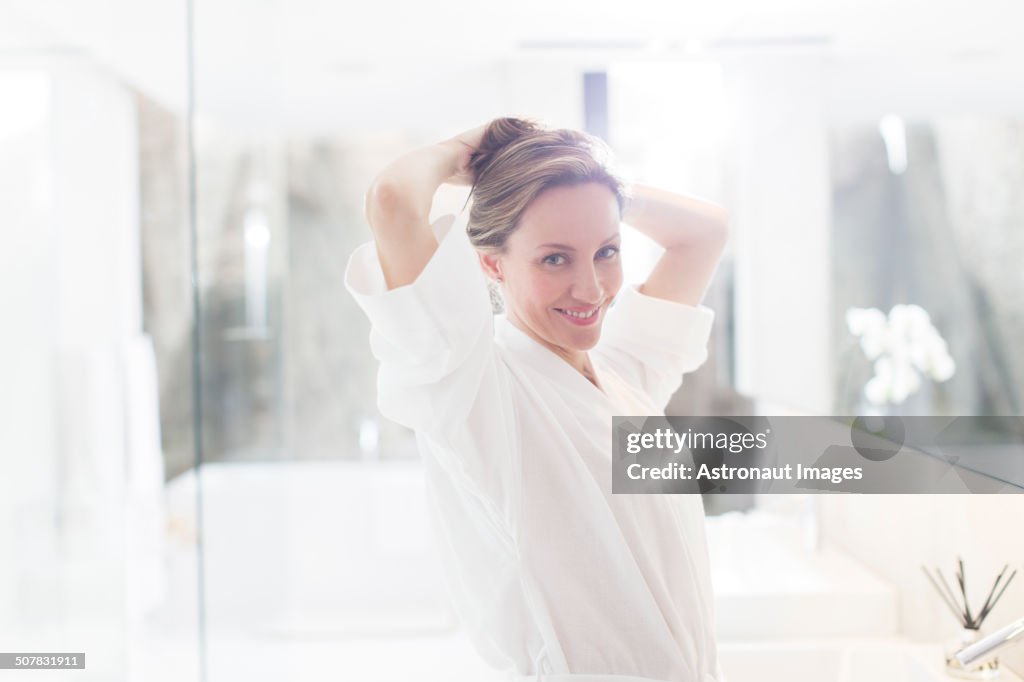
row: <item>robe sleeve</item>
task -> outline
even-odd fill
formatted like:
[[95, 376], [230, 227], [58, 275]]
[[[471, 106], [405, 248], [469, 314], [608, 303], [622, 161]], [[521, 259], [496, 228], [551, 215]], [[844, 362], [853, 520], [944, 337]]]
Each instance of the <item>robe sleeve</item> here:
[[428, 452], [453, 479], [476, 489], [500, 507], [498, 514], [507, 521], [514, 517], [519, 474], [515, 415], [506, 365], [497, 360], [494, 339], [494, 318], [485, 278], [465, 229], [468, 209], [458, 216], [444, 215], [431, 226], [438, 238], [438, 247], [414, 283], [387, 290], [374, 242], [363, 243], [351, 254], [345, 273], [345, 286], [371, 321], [370, 348], [379, 365], [377, 381], [377, 405], [383, 416], [413, 430], [428, 443]]
[[654, 404], [662, 410], [683, 381], [683, 375], [699, 368], [707, 359], [707, 347], [714, 318], [714, 311], [702, 305], [693, 306], [644, 295], [637, 290], [636, 285], [626, 285], [622, 290], [609, 312], [603, 327], [599, 344], [595, 349], [631, 383], [649, 396]]

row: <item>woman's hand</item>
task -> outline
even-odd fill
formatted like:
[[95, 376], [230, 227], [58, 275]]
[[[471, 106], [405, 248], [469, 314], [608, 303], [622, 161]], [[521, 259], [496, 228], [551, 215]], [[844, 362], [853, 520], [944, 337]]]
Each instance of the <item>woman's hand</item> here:
[[488, 124], [484, 124], [443, 141], [415, 149], [394, 160], [377, 175], [365, 197], [365, 214], [374, 234], [378, 256], [388, 290], [414, 282], [434, 253], [438, 245], [428, 219], [434, 195], [442, 183], [470, 185], [473, 179], [469, 166], [470, 155], [478, 148]]
[[455, 172], [444, 181], [449, 184], [466, 186], [473, 184], [473, 178], [469, 168], [470, 156], [478, 149], [484, 133], [491, 121], [466, 131], [444, 141], [440, 144], [449, 148], [455, 155]]

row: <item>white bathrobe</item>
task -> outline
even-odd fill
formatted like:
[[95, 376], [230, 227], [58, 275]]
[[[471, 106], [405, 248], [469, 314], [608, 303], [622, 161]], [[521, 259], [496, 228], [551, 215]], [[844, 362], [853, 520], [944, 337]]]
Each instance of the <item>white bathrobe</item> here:
[[373, 242], [363, 244], [351, 255], [345, 274], [346, 286], [371, 320], [371, 349], [379, 361], [378, 406], [384, 416], [415, 430], [425, 466], [432, 521], [455, 606], [477, 651], [494, 667], [509, 670], [508, 679], [578, 682], [721, 682], [713, 629], [713, 602], [701, 497], [696, 495], [612, 494], [612, 415], [659, 415], [684, 376], [705, 362], [713, 311], [645, 296], [629, 285], [623, 288], [604, 321], [600, 342], [590, 353], [603, 392], [570, 365], [491, 310], [484, 277], [465, 231], [468, 207], [455, 217], [448, 214], [433, 224], [440, 246], [414, 283], [387, 291]]

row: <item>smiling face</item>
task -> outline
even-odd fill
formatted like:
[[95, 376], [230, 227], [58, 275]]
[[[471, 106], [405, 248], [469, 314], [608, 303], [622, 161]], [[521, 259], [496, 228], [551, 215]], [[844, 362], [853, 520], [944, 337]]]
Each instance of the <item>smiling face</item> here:
[[614, 193], [602, 183], [588, 182], [580, 185], [549, 188], [538, 195], [522, 214], [518, 227], [508, 236], [503, 253], [481, 256], [481, 262], [490, 277], [501, 277], [507, 318], [517, 327], [561, 355], [570, 357], [596, 346], [607, 309], [622, 285], [623, 277], [619, 254], [620, 244], [619, 207]]

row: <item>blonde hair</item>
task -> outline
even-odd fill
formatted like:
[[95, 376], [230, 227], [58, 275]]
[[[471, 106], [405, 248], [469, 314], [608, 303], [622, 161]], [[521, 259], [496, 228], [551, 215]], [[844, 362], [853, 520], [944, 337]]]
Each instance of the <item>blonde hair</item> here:
[[473, 201], [466, 230], [474, 247], [483, 250], [502, 251], [509, 236], [518, 226], [520, 218], [532, 201], [544, 191], [553, 187], [598, 182], [608, 187], [616, 197], [621, 218], [629, 200], [625, 183], [611, 170], [612, 152], [605, 142], [586, 133], [570, 129], [550, 129], [535, 120], [505, 117], [494, 119], [485, 130], [478, 149], [471, 155], [469, 165], [473, 179], [471, 194]]

